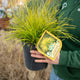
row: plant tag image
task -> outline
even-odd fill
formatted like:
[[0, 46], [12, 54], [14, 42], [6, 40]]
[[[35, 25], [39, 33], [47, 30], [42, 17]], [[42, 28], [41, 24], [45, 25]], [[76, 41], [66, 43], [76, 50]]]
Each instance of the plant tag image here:
[[37, 50], [42, 54], [50, 59], [54, 61], [59, 53], [62, 47], [62, 41], [55, 36], [51, 33], [46, 30], [42, 35], [37, 44]]

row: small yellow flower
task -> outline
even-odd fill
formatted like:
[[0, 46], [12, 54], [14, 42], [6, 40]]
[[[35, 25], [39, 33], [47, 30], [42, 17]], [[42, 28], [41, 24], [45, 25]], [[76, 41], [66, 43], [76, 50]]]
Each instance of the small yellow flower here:
[[40, 46], [42, 50], [42, 51], [46, 52], [47, 51], [50, 44], [53, 43], [54, 43], [55, 40], [53, 38], [49, 37], [50, 38], [46, 37], [48, 38], [43, 38], [43, 39], [40, 44]]

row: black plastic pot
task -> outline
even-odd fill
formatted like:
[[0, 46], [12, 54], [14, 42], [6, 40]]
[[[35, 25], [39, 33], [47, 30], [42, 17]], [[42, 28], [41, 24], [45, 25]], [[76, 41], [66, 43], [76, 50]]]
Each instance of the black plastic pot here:
[[28, 69], [36, 71], [44, 69], [46, 69], [48, 64], [46, 63], [37, 63], [33, 61], [37, 58], [35, 58], [31, 57], [30, 49], [31, 50], [36, 50], [35, 45], [27, 44], [23, 46], [24, 56], [25, 60], [25, 64]]

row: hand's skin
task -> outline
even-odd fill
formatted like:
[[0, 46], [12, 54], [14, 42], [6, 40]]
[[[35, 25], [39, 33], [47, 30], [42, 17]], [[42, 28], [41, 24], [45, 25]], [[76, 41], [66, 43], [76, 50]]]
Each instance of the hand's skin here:
[[59, 62], [60, 52], [58, 55], [55, 60], [56, 61], [53, 61], [46, 57], [36, 50], [31, 50], [30, 53], [31, 51], [31, 56], [36, 58], [40, 58], [38, 59], [36, 59], [35, 62], [42, 63], [43, 63], [56, 64], [56, 65], [60, 63]]

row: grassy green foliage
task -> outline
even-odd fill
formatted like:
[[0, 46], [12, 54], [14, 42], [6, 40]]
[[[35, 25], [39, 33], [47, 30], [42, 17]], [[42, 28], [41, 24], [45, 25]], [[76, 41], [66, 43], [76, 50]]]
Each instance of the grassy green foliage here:
[[10, 33], [8, 40], [17, 38], [21, 41], [26, 43], [35, 44], [36, 44], [44, 31], [46, 30], [50, 32], [59, 38], [70, 38], [71, 40], [72, 36], [72, 35], [68, 33], [68, 30], [66, 29], [72, 29], [75, 27], [64, 27], [63, 29], [63, 26], [73, 26], [71, 25], [70, 25], [65, 21], [70, 19], [63, 18], [65, 19], [61, 19], [61, 16], [63, 15], [58, 16], [57, 18], [62, 20], [58, 21], [57, 22], [56, 16], [58, 12], [58, 11], [57, 7], [60, 5], [56, 6], [50, 6], [51, 2], [50, 4], [50, 1], [38, 0], [33, 0], [29, 2], [28, 2], [25, 0], [25, 2], [24, 6], [19, 6], [18, 10], [16, 11], [17, 12], [13, 11], [13, 22], [12, 22], [13, 24], [10, 28], [14, 30], [8, 32]]

